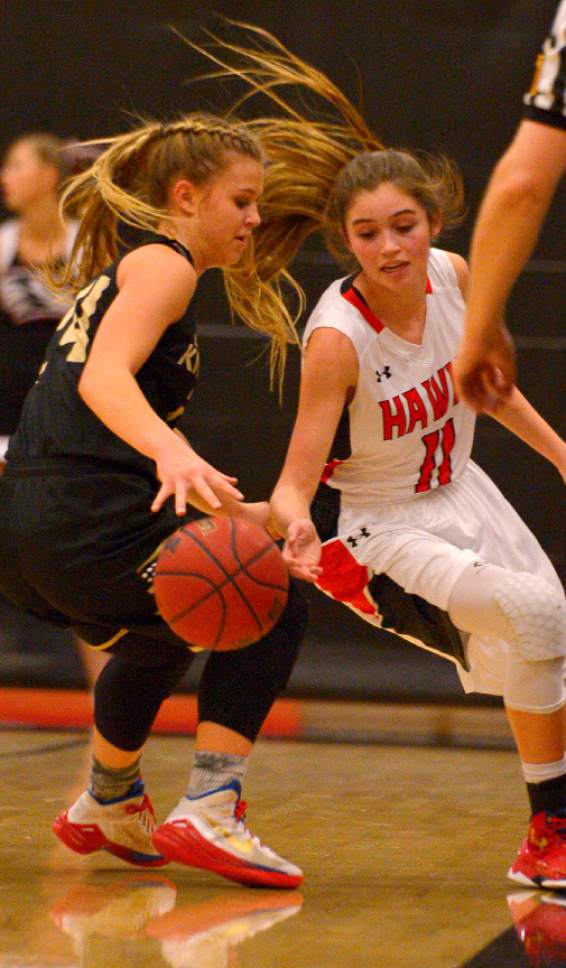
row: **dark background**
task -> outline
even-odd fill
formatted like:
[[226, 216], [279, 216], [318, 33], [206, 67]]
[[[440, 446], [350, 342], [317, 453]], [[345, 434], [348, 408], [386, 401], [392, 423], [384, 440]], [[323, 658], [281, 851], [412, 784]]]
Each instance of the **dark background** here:
[[[550, 24], [558, 0], [365, 0], [346, 4], [332, 0], [216, 2], [213, 7], [189, 1], [88, 2], [75, 0], [10, 0], [0, 16], [2, 88], [0, 140], [3, 146], [25, 131], [45, 129], [80, 139], [113, 134], [130, 126], [134, 114], [168, 119], [187, 109], [225, 110], [239, 89], [193, 79], [207, 70], [207, 62], [185, 45], [168, 29], [171, 24], [192, 39], [203, 42], [202, 26], [215, 26], [214, 12], [261, 26], [275, 33], [292, 50], [328, 74], [355, 103], [363, 103], [366, 120], [387, 144], [443, 152], [457, 160], [464, 175], [469, 215], [464, 225], [442, 244], [466, 255], [474, 216], [491, 169], [513, 135], [522, 112], [522, 95], [528, 86], [536, 54]], [[291, 353], [282, 408], [270, 391], [263, 342], [240, 326], [230, 327], [220, 277], [212, 273], [203, 282], [198, 301], [203, 353], [203, 380], [189, 407], [186, 425], [193, 443], [214, 464], [237, 474], [249, 499], [265, 497], [276, 479], [292, 424], [298, 379], [298, 353]], [[378, 636], [318, 594], [313, 597], [311, 629], [290, 692], [448, 700], [460, 698], [453, 668], [385, 635]], [[514, 291], [508, 320], [518, 340], [521, 388], [552, 425], [562, 433], [566, 341], [562, 298], [564, 191], [559, 192], [533, 259]], [[563, 485], [553, 468], [488, 418], [480, 419], [475, 456], [524, 517], [565, 577]], [[67, 640], [17, 623], [17, 629], [5, 631], [4, 660], [0, 651], [0, 681], [34, 683], [38, 677], [69, 686], [80, 682], [80, 667]], [[325, 286], [341, 272], [313, 239], [294, 266], [311, 306]]]

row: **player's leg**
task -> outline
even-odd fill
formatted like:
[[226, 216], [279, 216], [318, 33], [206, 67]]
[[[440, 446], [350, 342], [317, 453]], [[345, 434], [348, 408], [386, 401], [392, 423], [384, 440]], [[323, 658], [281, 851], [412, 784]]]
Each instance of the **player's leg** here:
[[84, 641], [80, 637], [75, 635], [74, 638], [74, 644], [82, 666], [87, 686], [89, 690], [93, 690], [97, 677], [107, 661], [107, 656], [102, 652], [93, 649]]
[[[510, 878], [524, 884], [566, 888], [566, 746], [564, 681], [566, 649], [566, 601], [558, 588], [536, 575], [511, 572], [493, 565], [467, 568], [455, 585], [450, 598], [449, 612], [456, 625], [473, 635], [470, 645], [470, 661], [489, 665], [489, 656], [500, 665], [504, 701], [521, 759], [531, 807], [529, 835], [509, 873]], [[505, 643], [504, 653], [489, 645], [498, 641]]]
[[[564, 758], [564, 658], [566, 651], [564, 596], [557, 579], [542, 550], [532, 551], [533, 538], [514, 513], [514, 554], [524, 544], [528, 567], [533, 559], [533, 573], [520, 573], [483, 562], [474, 550], [457, 547], [436, 534], [404, 525], [401, 519], [392, 530], [367, 519], [367, 511], [351, 514], [351, 531], [342, 533], [323, 547], [322, 564], [329, 563], [329, 574], [323, 573], [319, 582], [323, 588], [342, 600], [368, 621], [396, 630], [402, 627], [403, 615], [390, 610], [386, 621], [370, 590], [371, 573], [384, 573], [408, 594], [417, 596], [448, 613], [453, 625], [472, 635], [467, 650], [470, 672], [471, 689], [503, 695], [524, 766], [535, 822], [534, 836], [550, 845], [553, 862], [551, 866], [546, 855], [535, 870], [529, 862], [527, 883], [566, 887], [566, 847], [562, 838], [566, 832], [566, 762]], [[449, 533], [450, 519], [442, 530]], [[402, 598], [396, 610], [403, 612]], [[497, 550], [504, 556], [506, 547]]]
[[131, 633], [124, 635], [111, 649], [115, 651], [99, 675], [94, 691], [95, 707], [92, 753], [89, 788], [76, 803], [55, 820], [53, 830], [68, 847], [82, 854], [105, 850], [137, 866], [160, 866], [166, 862], [152, 844], [151, 837], [156, 825], [152, 807], [144, 788], [141, 772], [141, 753], [161, 704], [173, 691], [186, 673], [193, 656], [183, 643], [170, 643], [168, 630], [164, 630], [164, 641], [146, 640]]
[[287, 607], [277, 626], [259, 642], [247, 648], [232, 652], [212, 653], [205, 667], [199, 688], [199, 720], [195, 757], [186, 794], [154, 836], [154, 843], [166, 857], [188, 865], [208, 869], [241, 883], [259, 886], [293, 888], [303, 881], [300, 869], [276, 854], [251, 835], [245, 823], [241, 790], [246, 771], [248, 756], [274, 701], [288, 682], [306, 626], [306, 606], [294, 582], [292, 582]]

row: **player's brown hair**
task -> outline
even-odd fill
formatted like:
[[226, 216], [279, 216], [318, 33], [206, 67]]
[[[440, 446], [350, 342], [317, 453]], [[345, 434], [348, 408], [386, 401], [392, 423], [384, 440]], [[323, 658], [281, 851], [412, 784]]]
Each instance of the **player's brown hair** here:
[[[214, 43], [203, 46], [182, 38], [218, 66], [211, 77], [238, 77], [252, 89], [238, 101], [237, 108], [254, 95], [265, 95], [279, 110], [278, 116], [263, 116], [246, 122], [257, 135], [268, 158], [264, 189], [260, 205], [262, 223], [254, 233], [254, 272], [262, 279], [286, 281], [297, 293], [299, 309], [304, 306], [304, 293], [287, 269], [306, 238], [313, 232], [321, 231], [331, 253], [348, 268], [358, 264], [344, 244], [344, 216], [356, 193], [364, 188], [373, 189], [383, 181], [393, 181], [423, 204], [429, 216], [439, 213], [444, 225], [457, 223], [462, 204], [462, 182], [456, 166], [447, 158], [427, 156], [387, 148], [344, 94], [321, 72], [291, 52], [267, 31], [245, 23], [227, 21], [233, 33], [243, 31], [243, 43], [210, 34]], [[300, 96], [292, 101], [280, 92], [284, 86]], [[313, 112], [305, 107], [305, 100], [314, 95]]]
[[451, 160], [441, 156], [422, 155], [418, 157], [407, 150], [385, 149], [377, 151], [365, 151], [356, 156], [339, 172], [330, 194], [324, 229], [327, 246], [336, 259], [350, 271], [359, 267], [356, 259], [345, 244], [345, 222], [348, 211], [360, 191], [372, 191], [384, 183], [391, 182], [418, 202], [424, 208], [430, 224], [435, 216], [440, 216], [444, 228], [457, 224], [462, 216], [463, 201], [462, 180], [457, 168]]

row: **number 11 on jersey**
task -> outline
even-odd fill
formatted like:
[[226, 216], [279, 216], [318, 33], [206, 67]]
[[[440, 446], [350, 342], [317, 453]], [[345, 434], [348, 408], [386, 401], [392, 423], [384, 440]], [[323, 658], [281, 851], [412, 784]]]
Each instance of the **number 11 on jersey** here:
[[[453, 419], [449, 418], [440, 429], [424, 435], [422, 439], [425, 449], [425, 456], [420, 469], [419, 478], [415, 488], [416, 493], [426, 492], [431, 489], [431, 481], [436, 470], [439, 487], [450, 482], [452, 473], [451, 455], [455, 442], [455, 432]], [[440, 446], [440, 463], [437, 465], [437, 455]]]

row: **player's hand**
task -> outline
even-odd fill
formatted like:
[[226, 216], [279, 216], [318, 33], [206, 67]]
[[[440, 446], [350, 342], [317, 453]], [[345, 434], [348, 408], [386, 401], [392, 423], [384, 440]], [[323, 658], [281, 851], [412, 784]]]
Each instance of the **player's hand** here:
[[223, 499], [229, 498], [238, 501], [243, 501], [243, 495], [235, 486], [238, 479], [219, 471], [195, 453], [190, 446], [180, 436], [176, 439], [170, 440], [156, 459], [157, 476], [161, 482], [161, 486], [151, 506], [151, 511], [158, 512], [169, 497], [174, 497], [176, 515], [183, 516], [186, 512], [188, 494], [192, 491], [214, 510], [221, 508]]
[[501, 323], [493, 332], [482, 338], [466, 336], [454, 363], [454, 375], [457, 391], [464, 401], [477, 412], [496, 410], [499, 403], [503, 402], [510, 394], [516, 379], [516, 367], [514, 346], [513, 341], [506, 327]]
[[319, 564], [321, 552], [321, 542], [313, 523], [309, 518], [294, 521], [287, 529], [287, 535], [282, 554], [292, 576], [310, 582], [315, 582], [322, 570]]
[[280, 536], [278, 532], [274, 529], [271, 521], [270, 508], [269, 502], [264, 501], [260, 502], [243, 502], [239, 504], [236, 516], [241, 519], [247, 520], [257, 525], [262, 528], [273, 538], [277, 540]]

